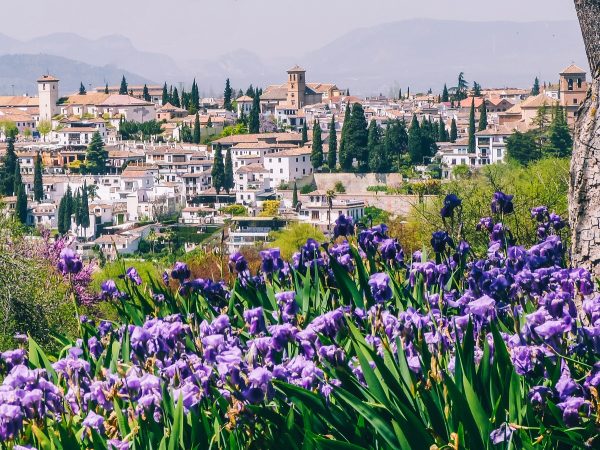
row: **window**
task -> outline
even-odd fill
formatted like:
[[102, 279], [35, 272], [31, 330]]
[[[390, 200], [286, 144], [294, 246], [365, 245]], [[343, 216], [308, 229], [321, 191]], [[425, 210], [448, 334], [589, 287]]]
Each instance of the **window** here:
[[578, 99], [576, 98], [573, 99], [573, 104], [577, 104], [578, 103]]
[[568, 90], [571, 91], [573, 90], [573, 80], [574, 79], [570, 78], [568, 80]]
[[580, 78], [578, 78], [577, 83], [577, 87], [580, 88], [582, 87], [582, 79]]
[[319, 211], [311, 211], [311, 219], [314, 220], [319, 220]]

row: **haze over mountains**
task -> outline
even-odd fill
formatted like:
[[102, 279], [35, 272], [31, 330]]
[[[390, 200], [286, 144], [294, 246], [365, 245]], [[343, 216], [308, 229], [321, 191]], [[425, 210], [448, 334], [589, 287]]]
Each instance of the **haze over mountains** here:
[[354, 30], [325, 45], [306, 54], [281, 58], [264, 58], [249, 50], [237, 49], [216, 58], [203, 58], [201, 48], [187, 60], [176, 60], [167, 55], [139, 50], [127, 37], [112, 35], [97, 39], [88, 39], [75, 34], [57, 33], [23, 42], [0, 34], [0, 56], [0, 64], [0, 94], [10, 94], [14, 88], [16, 94], [35, 91], [35, 79], [42, 73], [48, 70], [60, 78], [62, 92], [77, 90], [80, 81], [95, 86], [104, 84], [105, 80], [115, 86], [123, 73], [130, 83], [162, 82], [190, 84], [195, 76], [204, 95], [219, 94], [222, 90], [225, 78], [230, 77], [233, 87], [245, 89], [249, 84], [260, 85], [285, 82], [285, 69], [294, 64], [299, 64], [307, 68], [307, 81], [334, 82], [341, 88], [349, 88], [352, 94], [390, 93], [409, 86], [413, 92], [430, 88], [438, 92], [446, 81], [451, 87], [458, 73], [464, 71], [467, 79], [488, 86], [530, 86], [535, 75], [543, 81], [556, 81], [559, 70], [573, 62], [587, 69], [586, 58], [578, 23], [574, 21], [550, 22], [475, 22], [414, 19]]

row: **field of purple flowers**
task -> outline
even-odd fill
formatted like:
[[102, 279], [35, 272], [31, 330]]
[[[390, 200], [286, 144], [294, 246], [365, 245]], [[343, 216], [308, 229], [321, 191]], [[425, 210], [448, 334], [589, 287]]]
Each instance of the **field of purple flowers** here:
[[[433, 233], [430, 249], [406, 256], [396, 240], [388, 238], [384, 224], [367, 230], [356, 227], [349, 218], [340, 215], [334, 229], [335, 239], [325, 245], [309, 240], [289, 262], [283, 261], [277, 249], [263, 250], [261, 270], [253, 275], [241, 254], [230, 255], [230, 269], [238, 275], [233, 287], [214, 280], [190, 279], [189, 267], [179, 262], [159, 280], [142, 280], [134, 268], [123, 269], [124, 290], [112, 279], [102, 284], [102, 297], [116, 306], [121, 323], [81, 319], [78, 340], [62, 339], [62, 352], [46, 355], [33, 339], [21, 335], [22, 347], [0, 355], [0, 448], [189, 449], [221, 448], [446, 449], [516, 448], [521, 449], [599, 448], [600, 300], [589, 272], [569, 265], [560, 235], [568, 232], [565, 221], [543, 207], [533, 208], [531, 227], [536, 227], [539, 242], [528, 249], [519, 246], [502, 220], [513, 211], [513, 197], [497, 191], [492, 200], [490, 217], [482, 218], [477, 229], [490, 238], [486, 255], [476, 255], [462, 236], [461, 199], [448, 194], [441, 213], [447, 229]], [[83, 266], [69, 249], [62, 250], [58, 266], [63, 273], [75, 276]]]

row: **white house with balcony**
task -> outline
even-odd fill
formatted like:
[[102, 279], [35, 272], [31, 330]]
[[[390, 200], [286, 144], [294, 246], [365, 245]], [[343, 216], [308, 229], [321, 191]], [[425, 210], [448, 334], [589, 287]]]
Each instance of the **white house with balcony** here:
[[264, 167], [268, 170], [274, 186], [278, 186], [283, 183], [289, 183], [313, 173], [313, 167], [310, 159], [311, 147], [299, 147], [297, 148], [292, 148], [280, 151], [276, 153], [265, 155], [264, 160]]
[[317, 190], [300, 197], [301, 203], [298, 213], [298, 219], [303, 222], [309, 223], [326, 231], [330, 225], [333, 226], [337, 218], [342, 214], [351, 217], [355, 222], [361, 219], [364, 215], [365, 202], [361, 200], [358, 200], [339, 195], [331, 200], [331, 206], [326, 192]]
[[231, 225], [227, 242], [228, 251], [230, 255], [244, 247], [258, 246], [269, 240], [269, 233], [283, 228], [289, 221], [273, 217], [233, 217], [231, 220]]

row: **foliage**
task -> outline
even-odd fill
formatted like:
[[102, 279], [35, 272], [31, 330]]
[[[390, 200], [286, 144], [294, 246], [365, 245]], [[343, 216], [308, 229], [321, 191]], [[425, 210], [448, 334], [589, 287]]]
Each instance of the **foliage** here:
[[43, 175], [42, 173], [43, 169], [42, 164], [42, 160], [40, 152], [37, 152], [35, 159], [34, 170], [34, 200], [39, 202], [43, 200], [44, 195], [43, 188]]
[[17, 197], [15, 212], [15, 217], [22, 225], [26, 225], [27, 223], [28, 208], [27, 207], [27, 197], [25, 191], [25, 187], [22, 181], [16, 189]]
[[340, 193], [342, 194], [346, 192], [346, 190], [344, 184], [340, 181], [339, 180], [335, 182], [334, 186], [334, 190], [336, 193]]
[[331, 171], [335, 170], [337, 163], [337, 152], [338, 148], [337, 141], [337, 134], [335, 126], [335, 115], [332, 114], [331, 122], [329, 128], [328, 156], [327, 157], [327, 165]]
[[479, 110], [480, 115], [479, 118], [478, 131], [482, 131], [487, 129], [488, 124], [487, 113], [487, 109], [485, 100], [483, 100]]
[[231, 151], [230, 146], [227, 150], [226, 155], [224, 169], [224, 176], [223, 187], [228, 194], [235, 186], [234, 180], [233, 165]]
[[289, 259], [302, 245], [306, 243], [308, 239], [313, 239], [318, 242], [322, 242], [325, 240], [325, 236], [321, 231], [310, 224], [304, 223], [294, 223], [281, 230], [271, 232], [269, 238], [273, 240], [267, 244], [271, 248], [278, 248], [284, 258]]
[[474, 153], [476, 149], [476, 143], [475, 134], [476, 130], [475, 121], [475, 113], [474, 96], [472, 99], [469, 117], [468, 140], [468, 149], [469, 153]]
[[1, 190], [0, 191], [1, 194], [7, 196], [13, 195], [15, 184], [15, 175], [18, 164], [18, 160], [15, 151], [14, 142], [14, 138], [8, 138], [6, 152], [1, 160], [0, 169], [1, 180], [0, 185]]
[[540, 159], [542, 155], [538, 143], [537, 135], [531, 131], [523, 133], [516, 131], [513, 135], [509, 136], [506, 142], [507, 159], [518, 162], [519, 163], [525, 165]]
[[238, 204], [232, 204], [221, 208], [220, 210], [222, 213], [231, 215], [236, 216], [246, 216], [248, 212], [246, 207], [244, 205]]
[[221, 146], [219, 144], [214, 151], [214, 159], [213, 166], [211, 170], [212, 184], [215, 189], [217, 194], [224, 188], [225, 180], [224, 166]]
[[315, 170], [320, 168], [323, 164], [324, 160], [323, 153], [323, 148], [321, 132], [321, 128], [317, 120], [313, 127], [312, 148], [310, 157], [312, 165]]
[[540, 94], [540, 85], [538, 77], [535, 77], [534, 83], [532, 88], [531, 93], [532, 96], [536, 96]]
[[257, 90], [253, 97], [253, 101], [248, 120], [248, 130], [250, 134], [255, 134], [260, 132], [260, 95]]
[[310, 184], [307, 184], [301, 187], [300, 192], [302, 194], [308, 194], [311, 192], [315, 191], [317, 188], [317, 187], [313, 180]]
[[227, 78], [226, 81], [224, 91], [224, 109], [231, 111], [232, 110], [232, 94], [233, 92], [231, 87], [229, 78]]
[[193, 131], [193, 143], [196, 144], [200, 144], [201, 135], [200, 124], [199, 116], [198, 112], [196, 112], [195, 117]]
[[298, 191], [296, 182], [294, 182], [294, 184], [292, 196], [292, 207], [295, 208], [297, 207], [299, 199], [298, 198]]
[[378, 225], [383, 224], [389, 224], [391, 217], [391, 213], [382, 209], [372, 206], [366, 206], [364, 209], [364, 215], [362, 221], [365, 225], [369, 227]]
[[120, 86], [119, 93], [121, 95], [128, 95], [129, 92], [128, 87], [128, 85], [125, 76], [123, 75]]
[[119, 133], [124, 140], [134, 139], [139, 140], [147, 139], [152, 136], [156, 136], [162, 134], [162, 123], [155, 120], [140, 122], [121, 120], [119, 123]]
[[108, 160], [108, 152], [105, 148], [104, 143], [100, 134], [98, 131], [94, 132], [86, 153], [86, 170], [93, 174], [104, 174], [106, 171], [106, 167]]
[[278, 200], [267, 200], [263, 202], [262, 209], [259, 215], [261, 216], [268, 217], [273, 217], [278, 215], [279, 213], [280, 201]]

